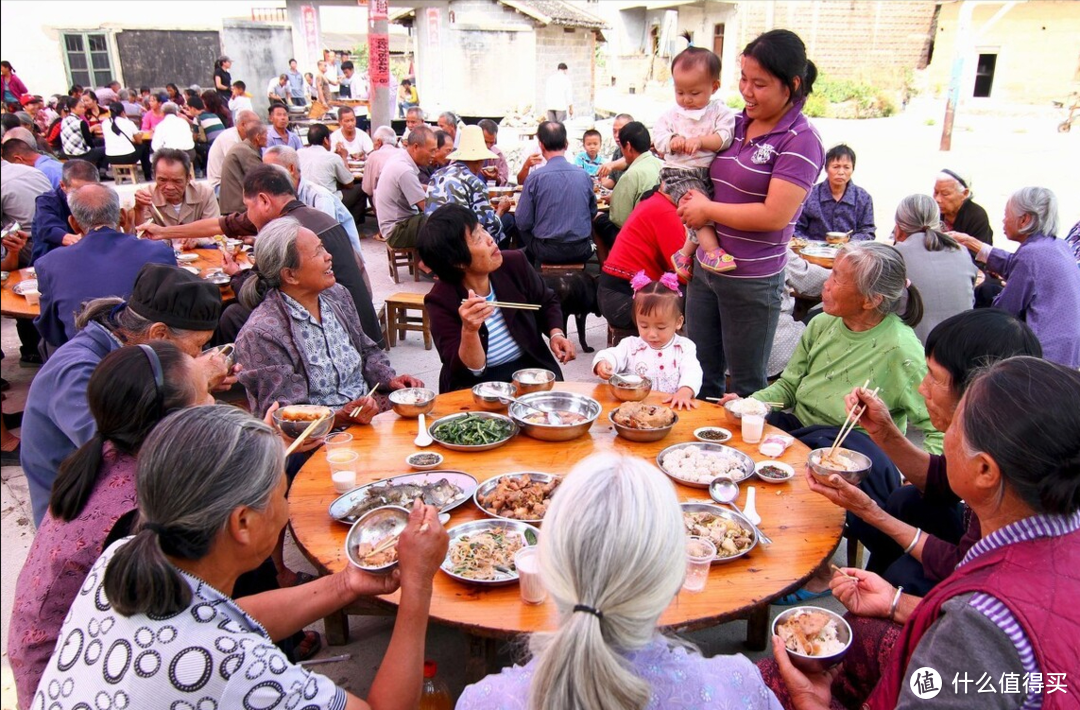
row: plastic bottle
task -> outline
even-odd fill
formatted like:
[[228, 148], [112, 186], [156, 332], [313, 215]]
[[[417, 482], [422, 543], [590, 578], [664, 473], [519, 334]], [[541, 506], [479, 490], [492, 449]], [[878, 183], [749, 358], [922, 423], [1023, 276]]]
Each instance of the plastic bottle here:
[[419, 706], [419, 710], [453, 710], [453, 701], [448, 686], [440, 679], [436, 677], [437, 665], [434, 661], [425, 661], [423, 674], [424, 678]]

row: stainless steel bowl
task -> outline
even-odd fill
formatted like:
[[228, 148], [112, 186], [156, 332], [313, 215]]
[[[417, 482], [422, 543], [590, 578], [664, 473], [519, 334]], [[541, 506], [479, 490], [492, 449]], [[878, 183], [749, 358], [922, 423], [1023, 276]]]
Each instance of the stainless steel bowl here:
[[[552, 371], [540, 368], [529, 368], [514, 372], [512, 376], [512, 380], [519, 397], [526, 394], [544, 391], [549, 391], [553, 388], [555, 380], [555, 375]], [[522, 383], [522, 376], [526, 381]]]
[[852, 637], [852, 630], [842, 616], [828, 609], [811, 606], [803, 606], [789, 609], [782, 612], [774, 619], [772, 633], [777, 636], [779, 627], [791, 617], [801, 612], [811, 611], [823, 613], [836, 622], [837, 628], [837, 638], [844, 644], [844, 648], [836, 653], [824, 656], [811, 656], [788, 650], [787, 652], [793, 666], [809, 674], [821, 673], [834, 666], [842, 660], [850, 648]]
[[[512, 398], [516, 396], [516, 388], [512, 383], [500, 382], [486, 382], [473, 386], [472, 391], [473, 399], [477, 406], [486, 411], [506, 411], [509, 402], [504, 402], [501, 398]], [[495, 392], [499, 395], [488, 394], [488, 392]]]
[[434, 407], [436, 394], [433, 390], [424, 388], [405, 388], [391, 392], [388, 396], [394, 412], [405, 418], [416, 418], [421, 414], [428, 414]]
[[368, 572], [377, 573], [389, 573], [398, 563], [397, 559], [385, 565], [379, 566], [369, 566], [360, 559], [357, 553], [359, 546], [366, 543], [374, 546], [404, 530], [408, 522], [409, 511], [404, 508], [395, 506], [388, 506], [373, 510], [359, 518], [352, 526], [346, 538], [345, 551], [350, 562], [355, 566]]
[[801, 250], [800, 255], [803, 259], [811, 263], [827, 268], [832, 268], [839, 250], [834, 247], [823, 245], [819, 242], [812, 242]]
[[[748, 401], [746, 400], [757, 402], [751, 398], [741, 398], [726, 402], [723, 406], [728, 419], [730, 423], [736, 426], [741, 426], [741, 422], [742, 414], [734, 411], [731, 406], [737, 402]], [[759, 409], [763, 416], [768, 414], [770, 410], [768, 406], [758, 401], [760, 405]]]
[[615, 414], [618, 410], [618, 407], [609, 412], [608, 416], [618, 435], [630, 441], [639, 442], [653, 442], [658, 441], [666, 437], [672, 430], [679, 420], [677, 413], [673, 422], [669, 426], [654, 428], [635, 428], [622, 425], [615, 421]]
[[[634, 375], [620, 374], [616, 373], [609, 380], [609, 385], [614, 396], [621, 401], [642, 401], [651, 392], [652, 382], [648, 377]], [[637, 377], [637, 381], [632, 380]]]
[[[518, 519], [492, 513], [485, 508], [481, 502], [480, 497], [488, 495], [496, 488], [501, 480], [508, 478], [518, 478], [525, 475], [529, 476], [532, 482], [549, 483], [553, 480], [563, 477], [546, 473], [528, 471], [508, 473], [496, 476], [478, 485], [473, 495], [473, 499], [476, 507], [489, 517], [500, 520], [538, 524], [542, 522], [542, 518], [532, 519]], [[554, 496], [554, 490], [550, 496]]]
[[[585, 434], [602, 411], [602, 407], [595, 399], [575, 393], [560, 391], [532, 393], [519, 398], [520, 401], [511, 404], [508, 412], [511, 419], [520, 426], [523, 433], [535, 439], [558, 442], [572, 440]], [[536, 414], [536, 409], [557, 412], [570, 412], [584, 416], [585, 420], [575, 424], [563, 424], [559, 425], [534, 423], [526, 420], [527, 416]], [[535, 409], [523, 406], [522, 402], [526, 403]]]
[[[750, 547], [743, 551], [725, 556], [721, 556], [719, 552], [719, 545], [717, 556], [713, 559], [713, 564], [728, 562], [749, 554], [758, 544], [759, 538], [754, 527], [742, 515], [714, 504], [685, 502], [679, 505], [683, 513], [708, 513], [727, 520], [733, 521], [749, 533], [752, 540]], [[687, 536], [700, 534], [695, 532], [687, 532]]]
[[490, 519], [485, 519], [466, 523], [456, 526], [448, 530], [450, 545], [440, 569], [449, 576], [461, 582], [486, 586], [496, 586], [516, 583], [518, 579], [518, 572], [513, 568], [498, 574], [495, 579], [487, 580], [477, 580], [456, 573], [451, 559], [455, 544], [460, 541], [462, 537], [491, 530], [501, 531], [507, 534], [517, 534], [523, 538], [527, 546], [532, 546], [538, 544], [540, 529], [524, 522]]
[[[519, 425], [508, 416], [490, 412], [464, 412], [446, 416], [432, 422], [428, 429], [429, 434], [435, 442], [448, 449], [457, 451], [474, 452], [487, 451], [503, 445], [512, 439], [520, 430]], [[453, 443], [440, 439], [435, 430], [442, 424], [470, 416], [503, 420], [511, 426], [509, 433], [505, 438], [495, 442], [474, 445]]]
[[[323, 420], [310, 435], [309, 439], [320, 439], [326, 436], [332, 428], [334, 420], [333, 410], [326, 406], [301, 404], [282, 407], [275, 411], [272, 417], [275, 424], [283, 434], [292, 439], [299, 437], [315, 419], [314, 415], [326, 415]], [[285, 418], [286, 413], [301, 413], [312, 415], [310, 419], [298, 419], [294, 420]]]
[[859, 468], [852, 470], [843, 470], [829, 467], [820, 463], [821, 458], [828, 454], [829, 448], [823, 448], [812, 451], [808, 457], [808, 463], [813, 474], [826, 484], [829, 476], [834, 473], [853, 485], [859, 485], [867, 476], [872, 465], [870, 458], [859, 452], [844, 448], [836, 448], [836, 454], [841, 455], [857, 464]]

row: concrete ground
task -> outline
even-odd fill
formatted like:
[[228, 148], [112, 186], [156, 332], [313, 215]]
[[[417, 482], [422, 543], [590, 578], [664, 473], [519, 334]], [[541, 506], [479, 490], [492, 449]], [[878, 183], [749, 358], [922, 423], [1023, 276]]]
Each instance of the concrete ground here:
[[[1055, 112], [1039, 107], [1013, 107], [1005, 114], [962, 114], [957, 122], [952, 153], [938, 152], [941, 110], [939, 102], [915, 101], [902, 116], [864, 121], [815, 120], [827, 146], [847, 141], [859, 155], [854, 179], [875, 197], [879, 237], [891, 233], [893, 209], [901, 197], [914, 192], [931, 192], [935, 175], [943, 166], [961, 170], [973, 176], [977, 199], [989, 212], [999, 246], [1005, 244], [1000, 232], [1000, 219], [1006, 198], [1014, 190], [1029, 183], [1051, 187], [1061, 202], [1062, 235], [1080, 216], [1080, 192], [1076, 191], [1075, 166], [1080, 164], [1080, 136], [1054, 133]], [[8, 626], [15, 583], [33, 536], [26, 482], [19, 467], [3, 467], [0, 525], [4, 564], [0, 565], [0, 639], [4, 650], [2, 666], [3, 677], [0, 709], [14, 708], [14, 692], [6, 655]], [[393, 625], [390, 617], [351, 618], [351, 644], [322, 650], [321, 657], [350, 653], [350, 660], [317, 667], [358, 695], [365, 694], [377, 669]], [[429, 630], [427, 656], [440, 664], [440, 672], [456, 695], [462, 689], [467, 642], [460, 632], [433, 624]], [[34, 370], [18, 366], [18, 343], [13, 321], [2, 319], [2, 346], [8, 357], [2, 361], [2, 375], [13, 384], [3, 404], [3, 412], [21, 411]], [[439, 360], [435, 350], [424, 351], [419, 334], [412, 333], [392, 351], [391, 358], [398, 373], [411, 373], [432, 384], [438, 380]], [[387, 273], [385, 249], [381, 243], [365, 238], [362, 244], [377, 302], [398, 291], [426, 292], [431, 284], [406, 281], [395, 285]], [[745, 622], [740, 621], [687, 635], [707, 654], [744, 652]], [[590, 357], [584, 356], [564, 367], [566, 380], [591, 379]], [[607, 326], [601, 318], [590, 317], [586, 334], [592, 347], [603, 347]], [[629, 110], [644, 115], [657, 111], [658, 101], [640, 96], [627, 98]], [[290, 540], [286, 557], [292, 568], [311, 570]], [[504, 646], [500, 661], [509, 662], [512, 646]], [[575, 329], [571, 321], [569, 338], [577, 344]], [[755, 660], [764, 654], [748, 653]], [[831, 598], [824, 604], [837, 606]]]

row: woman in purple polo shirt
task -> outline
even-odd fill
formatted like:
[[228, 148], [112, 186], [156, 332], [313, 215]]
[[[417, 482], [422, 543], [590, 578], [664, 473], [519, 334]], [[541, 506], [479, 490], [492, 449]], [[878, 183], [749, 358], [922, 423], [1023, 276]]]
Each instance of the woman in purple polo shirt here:
[[803, 41], [789, 30], [772, 30], [757, 37], [744, 48], [739, 89], [747, 105], [737, 117], [732, 145], [718, 154], [709, 171], [714, 184], [714, 202], [699, 192], [691, 192], [680, 202], [679, 215], [687, 225], [696, 229], [713, 222], [722, 248], [736, 259], [736, 269], [719, 275], [698, 268], [688, 288], [687, 322], [690, 338], [696, 343], [705, 378], [700, 397], [725, 394], [724, 372], [730, 370], [733, 391], [744, 396], [766, 386], [766, 367], [780, 311], [787, 247], [804, 199], [822, 169], [825, 151], [819, 135], [801, 112], [817, 74], [815, 65], [807, 59]]

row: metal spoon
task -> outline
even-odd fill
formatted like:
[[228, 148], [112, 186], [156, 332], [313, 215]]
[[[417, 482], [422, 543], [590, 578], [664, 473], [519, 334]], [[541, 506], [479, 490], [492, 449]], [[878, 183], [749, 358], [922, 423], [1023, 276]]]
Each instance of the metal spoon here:
[[509, 404], [514, 403], [518, 404], [528, 409], [545, 414], [550, 425], [560, 426], [564, 423], [556, 412], [545, 410], [511, 396], [503, 394], [497, 390], [481, 387], [481, 395], [499, 398], [500, 402]]
[[[715, 501], [729, 506], [745, 518], [746, 517], [734, 502], [739, 497], [739, 485], [729, 478], [720, 477], [713, 480], [710, 484], [709, 489], [710, 497]], [[768, 537], [751, 521], [747, 519], [757, 534], [761, 544], [765, 546], [771, 545], [773, 541]]]
[[427, 429], [425, 416], [422, 412], [418, 418], [418, 434], [414, 441], [415, 445], [419, 447], [426, 447], [432, 444], [433, 440]]

